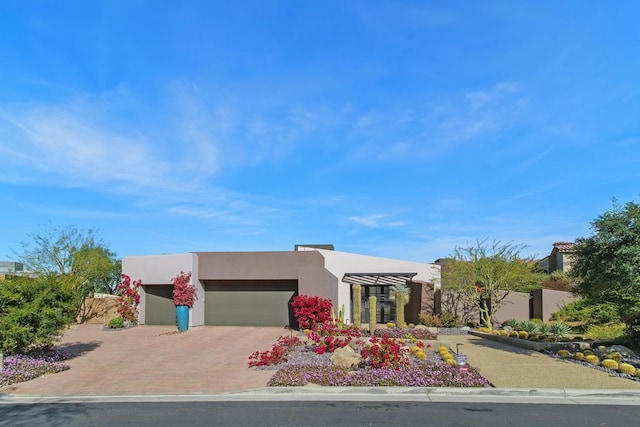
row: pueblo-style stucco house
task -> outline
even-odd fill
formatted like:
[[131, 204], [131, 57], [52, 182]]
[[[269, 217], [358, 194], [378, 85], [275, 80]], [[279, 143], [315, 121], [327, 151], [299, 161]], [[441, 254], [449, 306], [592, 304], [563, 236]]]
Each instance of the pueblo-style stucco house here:
[[561, 271], [566, 273], [570, 272], [573, 264], [575, 253], [575, 244], [570, 242], [557, 242], [553, 244], [551, 254], [540, 261], [540, 264], [546, 273], [552, 273], [555, 271]]
[[197, 298], [190, 312], [190, 326], [209, 325], [266, 326], [295, 326], [290, 303], [293, 296], [305, 294], [321, 296], [331, 300], [336, 309], [345, 308], [345, 320], [351, 322], [351, 286], [356, 283], [362, 284], [363, 321], [367, 321], [369, 296], [377, 296], [377, 322], [385, 322], [395, 319], [394, 307], [389, 298], [389, 287], [395, 283], [409, 284], [415, 297], [416, 317], [420, 308], [421, 287], [437, 287], [440, 280], [440, 267], [434, 264], [405, 261], [334, 251], [332, 245], [296, 245], [295, 251], [263, 252], [194, 252], [178, 254], [124, 257], [121, 270], [133, 279], [142, 280], [139, 322], [143, 324], [175, 324], [175, 310], [172, 300], [172, 278], [182, 271], [192, 273], [192, 283], [197, 287]]

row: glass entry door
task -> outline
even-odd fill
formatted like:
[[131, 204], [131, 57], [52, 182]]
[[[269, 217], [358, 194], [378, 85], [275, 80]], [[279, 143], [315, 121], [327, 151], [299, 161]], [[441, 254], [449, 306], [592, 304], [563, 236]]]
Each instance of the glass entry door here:
[[389, 286], [362, 286], [362, 323], [369, 323], [369, 298], [374, 295], [377, 299], [376, 308], [376, 313], [377, 323], [386, 323], [395, 319], [395, 305], [389, 299]]

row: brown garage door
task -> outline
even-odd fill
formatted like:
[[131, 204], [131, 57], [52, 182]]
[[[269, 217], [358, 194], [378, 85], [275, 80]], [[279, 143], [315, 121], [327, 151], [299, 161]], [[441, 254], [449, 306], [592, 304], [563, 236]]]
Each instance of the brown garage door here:
[[235, 283], [226, 282], [217, 284], [206, 284], [205, 307], [205, 325], [245, 326], [286, 326], [291, 324], [290, 313], [290, 301], [297, 291], [297, 282], [291, 281], [261, 283], [257, 282], [248, 283], [243, 281]]

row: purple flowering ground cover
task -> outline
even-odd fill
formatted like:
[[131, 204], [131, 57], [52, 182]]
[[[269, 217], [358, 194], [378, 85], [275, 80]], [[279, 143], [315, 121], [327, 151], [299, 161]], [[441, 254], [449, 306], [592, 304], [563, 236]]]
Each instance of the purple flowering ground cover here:
[[426, 360], [411, 359], [411, 364], [398, 369], [380, 368], [363, 368], [356, 370], [350, 370], [332, 365], [329, 354], [317, 355], [307, 346], [301, 345], [287, 356], [287, 362], [271, 367], [277, 370], [267, 385], [272, 387], [281, 386], [304, 386], [308, 384], [313, 384], [323, 386], [397, 386], [414, 387], [491, 387], [491, 383], [472, 367], [467, 367], [466, 371], [456, 366], [449, 366], [438, 357], [435, 353], [430, 351]]
[[24, 354], [18, 354], [5, 357], [2, 369], [0, 369], [0, 388], [12, 384], [31, 380], [47, 374], [60, 372], [69, 369], [69, 366], [62, 361], [68, 359], [65, 353], [58, 351], [34, 351]]

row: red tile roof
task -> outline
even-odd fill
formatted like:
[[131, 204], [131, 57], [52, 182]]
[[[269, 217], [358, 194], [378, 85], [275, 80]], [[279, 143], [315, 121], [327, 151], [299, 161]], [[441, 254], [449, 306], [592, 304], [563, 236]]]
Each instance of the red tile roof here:
[[570, 242], [557, 242], [553, 244], [553, 247], [557, 249], [560, 252], [566, 252], [573, 251], [574, 249], [575, 244]]

